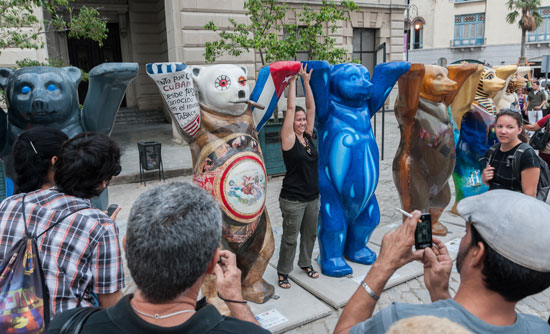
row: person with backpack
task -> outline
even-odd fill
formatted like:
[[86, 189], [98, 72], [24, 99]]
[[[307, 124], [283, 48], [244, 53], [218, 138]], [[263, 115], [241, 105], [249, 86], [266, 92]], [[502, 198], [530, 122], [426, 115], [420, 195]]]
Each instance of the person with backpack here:
[[[496, 116], [495, 126], [497, 138], [499, 142], [491, 147], [487, 152], [485, 156], [487, 162], [481, 176], [482, 182], [490, 186], [489, 190], [500, 189], [505, 189], [522, 192], [528, 196], [536, 197], [538, 184], [540, 175], [540, 165], [539, 160], [534, 149], [525, 143], [526, 139], [521, 115], [510, 109], [502, 109]], [[520, 147], [522, 152], [521, 156], [517, 157], [516, 152]], [[515, 165], [519, 167], [516, 172]]]
[[[113, 305], [121, 298], [124, 285], [124, 271], [116, 225], [105, 213], [92, 207], [90, 199], [97, 196], [108, 186], [112, 177], [120, 174], [120, 150], [117, 144], [107, 136], [95, 133], [81, 133], [63, 144], [60, 153], [54, 159], [53, 180], [56, 187], [17, 194], [4, 200], [0, 206], [0, 305], [3, 315], [0, 320], [0, 333], [17, 327], [20, 332], [41, 332], [47, 325], [50, 319], [58, 313], [80, 306], [95, 306], [108, 307]], [[42, 146], [31, 140], [27, 144], [38, 157], [46, 154]]]
[[[547, 132], [550, 127], [550, 121], [549, 123], [550, 115], [547, 115], [537, 122], [533, 124], [527, 124], [525, 125], [525, 129], [529, 131], [537, 131], [545, 127], [547, 128]], [[539, 150], [539, 156], [548, 164], [550, 164], [550, 141], [548, 141], [543, 149]]]

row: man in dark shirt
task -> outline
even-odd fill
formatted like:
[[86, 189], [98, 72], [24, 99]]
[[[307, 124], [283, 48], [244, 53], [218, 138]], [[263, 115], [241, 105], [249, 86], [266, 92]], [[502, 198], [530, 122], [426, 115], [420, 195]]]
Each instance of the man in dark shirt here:
[[[134, 293], [126, 296], [113, 307], [92, 313], [85, 321], [80, 334], [98, 333], [105, 334], [116, 333], [270, 333], [260, 327], [241, 294], [240, 270], [236, 266], [236, 256], [228, 251], [220, 251], [221, 233], [221, 214], [218, 204], [205, 190], [188, 183], [172, 183], [151, 189], [140, 196], [133, 205], [128, 222], [126, 248], [128, 267], [137, 287]], [[234, 318], [222, 316], [215, 307], [197, 300], [202, 283], [209, 274], [215, 274], [218, 293], [221, 299], [225, 301]], [[60, 333], [62, 327], [82, 309], [75, 309], [55, 317], [48, 329], [49, 334]]]

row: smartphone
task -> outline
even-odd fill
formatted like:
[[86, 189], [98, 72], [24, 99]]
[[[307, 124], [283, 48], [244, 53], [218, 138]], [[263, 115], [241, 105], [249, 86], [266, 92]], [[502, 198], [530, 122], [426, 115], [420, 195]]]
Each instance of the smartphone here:
[[119, 206], [118, 204], [112, 204], [107, 208], [106, 215], [110, 217], [116, 210]]
[[420, 220], [417, 224], [415, 232], [415, 249], [423, 249], [428, 247], [432, 247], [432, 231], [431, 214], [422, 214]]

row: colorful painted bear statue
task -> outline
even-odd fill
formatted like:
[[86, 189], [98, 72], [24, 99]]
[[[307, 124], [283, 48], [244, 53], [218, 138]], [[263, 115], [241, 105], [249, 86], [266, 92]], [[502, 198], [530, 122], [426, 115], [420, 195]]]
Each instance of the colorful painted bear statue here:
[[[274, 242], [270, 221], [265, 207], [267, 184], [267, 176], [258, 137], [257, 126], [265, 116], [269, 118], [277, 101], [290, 78], [299, 72], [300, 62], [280, 62], [261, 69], [252, 95], [247, 80], [248, 73], [246, 67], [231, 65], [198, 66], [190, 68], [181, 63], [148, 64], [147, 72], [156, 82], [164, 96], [174, 118], [179, 124], [183, 137], [189, 142], [193, 164], [193, 182], [211, 193], [218, 202], [223, 213], [222, 246], [237, 254], [237, 264], [242, 274], [242, 287], [244, 299], [263, 304], [273, 295], [275, 289], [262, 278], [274, 250]], [[212, 294], [212, 286], [208, 284], [202, 289], [209, 298]], [[263, 113], [258, 110], [261, 106], [255, 102], [260, 100], [268, 106]], [[195, 90], [198, 94], [198, 102], [195, 98]]]
[[399, 95], [395, 105], [395, 114], [398, 121], [401, 135], [400, 143], [393, 161], [393, 178], [401, 200], [402, 208], [407, 211], [419, 210], [425, 213], [430, 213], [432, 218], [432, 234], [445, 236], [448, 229], [440, 223], [438, 219], [449, 202], [451, 197], [450, 187], [448, 181], [452, 173], [456, 158], [453, 131], [450, 121], [448, 110], [448, 106], [452, 103], [462, 84], [476, 69], [476, 65], [465, 64], [445, 68], [433, 65], [412, 64], [410, 70], [399, 79]]
[[497, 142], [494, 125], [497, 108], [493, 100], [494, 95], [505, 87], [506, 81], [498, 76], [494, 68], [479, 66], [477, 76], [472, 75], [472, 79], [478, 79], [477, 83], [473, 81], [474, 85], [463, 86], [460, 93], [460, 99], [456, 98], [451, 107], [453, 117], [460, 130], [460, 136], [456, 148], [456, 163], [453, 173], [456, 195], [453, 210], [456, 214], [456, 206], [462, 198], [480, 194], [487, 191], [489, 187], [481, 182], [481, 174], [486, 165], [483, 159], [488, 149]]
[[[138, 63], [104, 63], [93, 68], [89, 74], [90, 78], [88, 92], [82, 109], [80, 108], [77, 90], [81, 77], [81, 71], [75, 67], [68, 67], [60, 68], [44, 66], [36, 67], [27, 67], [15, 70], [8, 68], [0, 68], [0, 87], [5, 93], [7, 108], [7, 114], [0, 110], [0, 157], [6, 158], [11, 151], [11, 146], [20, 133], [36, 125], [54, 127], [65, 132], [70, 138], [84, 131], [93, 131], [110, 135], [116, 116], [128, 85], [138, 72]], [[100, 206], [106, 206], [105, 197]]]
[[346, 64], [332, 65], [324, 61], [308, 61], [307, 67], [314, 70], [310, 82], [314, 96], [316, 108], [316, 126], [318, 134], [319, 158], [319, 185], [321, 197], [321, 207], [318, 238], [320, 248], [319, 263], [323, 274], [338, 277], [352, 273], [352, 268], [346, 263], [344, 256], [351, 261], [364, 264], [371, 264], [376, 260], [376, 254], [366, 246], [371, 234], [378, 224], [380, 219], [379, 207], [374, 194], [379, 175], [379, 156], [378, 149], [371, 126], [370, 119], [382, 106], [398, 78], [409, 70], [410, 64], [405, 62], [384, 63], [375, 67], [372, 81], [367, 68], [358, 64]]

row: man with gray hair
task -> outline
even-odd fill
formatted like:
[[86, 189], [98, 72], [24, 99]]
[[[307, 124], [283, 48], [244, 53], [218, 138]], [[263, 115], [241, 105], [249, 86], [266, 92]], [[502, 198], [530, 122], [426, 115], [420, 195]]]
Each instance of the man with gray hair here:
[[[179, 182], [156, 187], [145, 192], [134, 202], [128, 221], [126, 247], [128, 267], [137, 287], [134, 293], [126, 296], [114, 306], [85, 316], [86, 312], [78, 309], [66, 312], [55, 318], [48, 329], [48, 333], [59, 333], [62, 327], [85, 321], [81, 333], [197, 333], [270, 333], [257, 325], [257, 321], [241, 296], [241, 272], [236, 266], [236, 256], [228, 251], [220, 251], [221, 233], [221, 213], [217, 202], [204, 190], [192, 184]], [[234, 318], [222, 316], [213, 306], [197, 300], [201, 286], [206, 276], [213, 273], [216, 277], [216, 285], [220, 298], [225, 301]]]
[[[508, 190], [492, 190], [481, 195], [464, 198], [457, 207], [459, 213], [466, 221], [466, 234], [461, 240], [456, 264], [461, 279], [456, 295], [452, 299], [449, 291], [449, 279], [453, 263], [443, 242], [434, 237], [434, 247], [413, 251], [415, 228], [421, 212], [415, 211], [398, 229], [389, 232], [384, 236], [379, 256], [360, 286], [346, 306], [336, 326], [334, 333], [371, 334], [386, 333], [392, 324], [402, 319], [420, 315], [429, 315], [446, 318], [463, 326], [474, 333], [550, 333], [550, 326], [542, 319], [532, 315], [517, 313], [515, 309], [517, 303], [525, 297], [541, 292], [550, 286], [550, 253], [547, 248], [550, 243], [550, 230], [548, 226], [550, 206], [539, 200], [521, 193]], [[416, 305], [395, 303], [372, 315], [377, 300], [387, 281], [398, 268], [415, 259], [424, 261], [424, 281], [433, 303]]]

